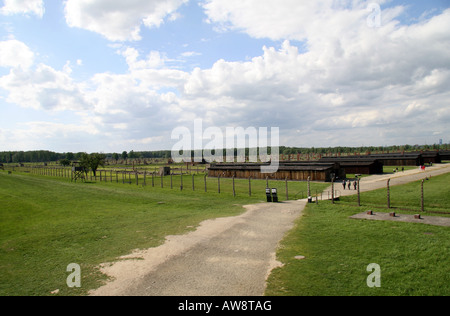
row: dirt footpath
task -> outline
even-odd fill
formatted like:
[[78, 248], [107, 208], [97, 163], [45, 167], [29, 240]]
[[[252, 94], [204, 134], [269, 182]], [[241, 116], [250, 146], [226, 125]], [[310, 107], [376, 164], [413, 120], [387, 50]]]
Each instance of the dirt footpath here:
[[247, 211], [241, 216], [204, 221], [197, 230], [188, 234], [179, 236], [168, 236], [165, 245], [122, 257], [120, 261], [102, 266], [102, 271], [113, 278], [111, 282], [91, 293], [91, 295], [138, 296], [260, 296], [264, 294], [266, 279], [272, 269], [279, 265], [275, 256], [278, 244], [286, 232], [290, 230], [306, 205], [306, 201], [291, 201], [283, 203], [264, 203], [246, 206]]

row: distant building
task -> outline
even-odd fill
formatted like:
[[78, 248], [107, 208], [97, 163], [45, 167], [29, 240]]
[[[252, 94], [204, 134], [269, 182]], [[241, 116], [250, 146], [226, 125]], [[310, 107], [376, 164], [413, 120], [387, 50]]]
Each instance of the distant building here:
[[341, 167], [345, 170], [346, 174], [366, 174], [370, 175], [375, 174], [383, 174], [383, 164], [381, 160], [372, 158], [364, 156], [354, 156], [352, 157], [324, 157], [318, 161], [323, 162], [332, 162], [339, 163]]
[[345, 171], [338, 163], [326, 162], [280, 162], [280, 164], [277, 172], [270, 174], [265, 174], [261, 173], [261, 168], [264, 164], [249, 163], [245, 164], [234, 164], [230, 163], [212, 164], [208, 169], [208, 177], [238, 178], [247, 179], [249, 178], [256, 179], [286, 180], [295, 181], [305, 181], [309, 179], [312, 181], [327, 182], [331, 182], [332, 175], [341, 179], [346, 177]]
[[440, 156], [442, 161], [450, 161], [450, 151], [440, 151], [439, 154]]

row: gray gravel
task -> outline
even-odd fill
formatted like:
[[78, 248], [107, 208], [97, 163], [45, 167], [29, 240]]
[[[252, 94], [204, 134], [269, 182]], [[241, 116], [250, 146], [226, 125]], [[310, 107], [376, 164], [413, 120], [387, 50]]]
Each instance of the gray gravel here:
[[156, 296], [260, 296], [264, 294], [266, 279], [271, 270], [279, 264], [275, 259], [275, 254], [279, 242], [292, 227], [306, 205], [306, 201], [291, 201], [283, 203], [263, 203], [245, 207], [249, 210], [241, 216], [204, 222], [196, 231], [183, 236], [169, 236], [165, 245], [143, 253], [136, 253], [123, 259], [142, 259], [140, 260], [127, 260], [104, 266], [104, 272], [115, 278], [115, 280], [90, 294], [95, 295]]

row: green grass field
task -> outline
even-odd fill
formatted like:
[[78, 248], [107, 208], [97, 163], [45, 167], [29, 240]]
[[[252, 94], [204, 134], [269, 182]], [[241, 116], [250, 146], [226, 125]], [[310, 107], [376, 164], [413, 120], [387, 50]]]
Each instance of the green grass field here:
[[[450, 227], [440, 227], [422, 224], [372, 221], [349, 219], [350, 216], [370, 209], [370, 204], [382, 205], [385, 192], [379, 190], [362, 194], [363, 207], [355, 207], [355, 197], [345, 197], [334, 205], [329, 202], [308, 205], [302, 218], [296, 223], [296, 227], [286, 236], [277, 254], [278, 260], [284, 263], [284, 267], [274, 270], [269, 279], [266, 295], [323, 296], [345, 296], [349, 295], [360, 296], [420, 296], [424, 295], [443, 296], [450, 296]], [[426, 209], [443, 210], [450, 211], [450, 174], [432, 178], [426, 185]], [[412, 207], [417, 205], [417, 192], [420, 188], [417, 182], [406, 185], [391, 188], [394, 207]], [[365, 270], [370, 263], [380, 264], [381, 270], [381, 288], [368, 288], [366, 281], [370, 273]], [[294, 257], [300, 255], [305, 256], [306, 260], [296, 260]], [[376, 212], [390, 212], [386, 209], [376, 209]]]
[[[100, 183], [72, 183], [67, 178], [38, 176], [14, 172], [10, 174], [0, 171], [0, 296], [11, 295], [51, 295], [51, 291], [59, 290], [59, 295], [85, 295], [91, 289], [97, 288], [104, 277], [97, 269], [99, 264], [112, 261], [120, 256], [128, 254], [135, 249], [145, 249], [163, 244], [165, 236], [185, 233], [194, 229], [201, 222], [207, 219], [238, 215], [244, 211], [242, 205], [257, 203], [265, 200], [265, 181], [252, 181], [252, 197], [248, 193], [248, 180], [235, 180], [236, 198], [232, 193], [232, 179], [221, 179], [221, 195], [216, 192], [217, 179], [208, 179], [208, 192], [204, 193], [204, 176], [194, 176], [196, 191], [191, 190], [192, 176], [183, 176], [184, 190], [180, 191], [181, 176], [173, 180], [174, 189], [170, 189], [169, 177], [164, 178], [164, 189], [157, 181], [154, 187], [141, 185], [104, 182]], [[70, 263], [80, 264], [82, 271], [82, 288], [67, 288], [66, 279], [70, 273], [65, 270]], [[289, 189], [292, 196], [306, 191], [306, 182], [289, 182]], [[284, 199], [284, 181], [280, 182], [271, 181], [269, 186], [280, 188], [280, 200]], [[328, 184], [312, 183], [312, 190], [323, 190]]]

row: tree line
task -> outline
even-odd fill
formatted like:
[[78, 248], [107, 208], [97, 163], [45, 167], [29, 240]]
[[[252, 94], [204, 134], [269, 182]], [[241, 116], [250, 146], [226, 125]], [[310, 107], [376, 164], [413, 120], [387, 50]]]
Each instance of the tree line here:
[[[425, 151], [430, 150], [450, 150], [450, 144], [444, 144], [442, 145], [434, 144], [430, 145], [372, 146], [346, 147], [347, 146], [308, 148], [279, 146], [279, 153], [285, 155], [305, 154], [352, 153], [381, 152], [416, 151], [421, 150]], [[8, 151], [0, 152], [0, 163], [39, 163], [52, 162], [65, 160], [66, 161], [79, 161], [87, 154], [83, 152], [75, 153], [59, 153], [41, 150], [39, 151]], [[150, 151], [136, 151], [131, 150], [130, 152], [124, 151], [121, 153], [111, 153], [101, 154], [107, 159], [119, 160], [120, 159], [137, 159], [141, 158], [150, 159], [152, 158], [167, 159], [171, 158], [172, 154], [170, 150]], [[248, 157], [249, 151], [247, 147], [245, 153]], [[226, 155], [226, 150], [224, 149], [222, 154]], [[271, 151], [269, 147], [268, 151], [269, 155]], [[235, 153], [238, 151], [235, 148]], [[195, 154], [192, 151], [192, 156]]]

